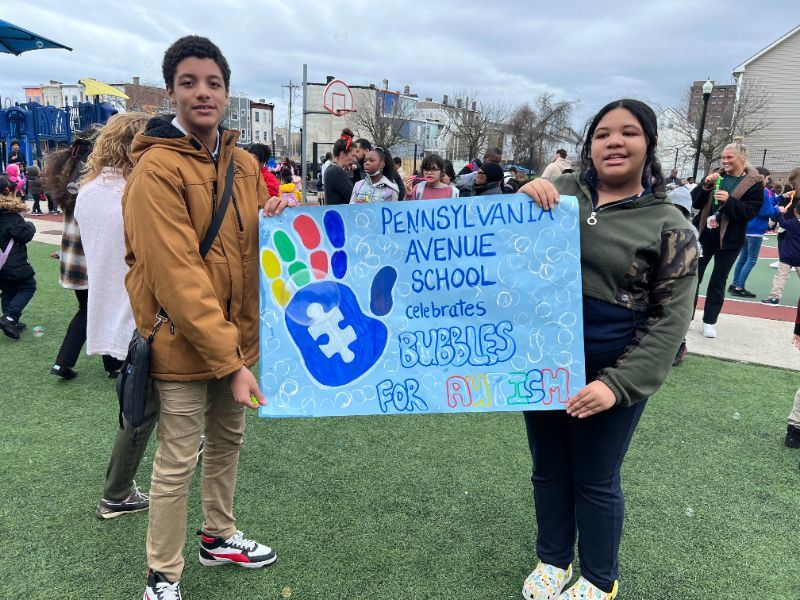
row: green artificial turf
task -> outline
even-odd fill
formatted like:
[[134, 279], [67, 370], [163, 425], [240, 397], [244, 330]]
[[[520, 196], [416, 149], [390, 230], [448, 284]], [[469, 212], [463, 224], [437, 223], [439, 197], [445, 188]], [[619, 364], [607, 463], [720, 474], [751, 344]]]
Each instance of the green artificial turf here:
[[[534, 515], [530, 487], [530, 462], [521, 415], [512, 414], [367, 417], [268, 421], [250, 415], [240, 463], [236, 510], [240, 529], [276, 547], [280, 557], [276, 566], [256, 571], [200, 568], [194, 531], [202, 522], [197, 481], [192, 485], [183, 590], [188, 599], [518, 599], [524, 578], [534, 565]], [[797, 529], [800, 518], [800, 453], [782, 446], [787, 414], [798, 385], [797, 373], [690, 356], [648, 405], [622, 472], [628, 507], [621, 553], [621, 599], [727, 600], [744, 598], [797, 599], [800, 595], [800, 558]], [[27, 332], [17, 344], [0, 336], [0, 530], [6, 551], [0, 565], [0, 598], [140, 598], [144, 586], [146, 513], [101, 522], [94, 515], [116, 426], [116, 400], [99, 358], [83, 356], [77, 365], [78, 379], [66, 383], [47, 373], [76, 306], [73, 294], [57, 286], [57, 261], [49, 258], [51, 246], [29, 245], [40, 287], [23, 320], [45, 328], [43, 338]], [[155, 443], [151, 443], [137, 481], [147, 490]]]

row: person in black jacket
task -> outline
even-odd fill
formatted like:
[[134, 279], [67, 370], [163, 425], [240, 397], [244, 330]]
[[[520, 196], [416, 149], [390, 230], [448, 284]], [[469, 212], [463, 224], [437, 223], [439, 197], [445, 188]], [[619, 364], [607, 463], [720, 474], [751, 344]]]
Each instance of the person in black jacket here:
[[696, 305], [705, 270], [713, 257], [714, 265], [707, 289], [703, 318], [702, 336], [714, 339], [717, 335], [715, 325], [723, 305], [726, 283], [731, 270], [745, 241], [747, 223], [758, 214], [763, 202], [763, 178], [755, 168], [746, 164], [747, 151], [743, 143], [738, 140], [724, 148], [722, 159], [722, 167], [708, 175], [703, 182], [692, 191], [693, 208], [700, 210], [693, 222], [700, 234], [702, 253], [698, 267], [698, 290], [695, 300]]
[[342, 204], [349, 204], [354, 184], [351, 178], [351, 168], [356, 159], [356, 149], [351, 137], [343, 132], [342, 137], [333, 144], [333, 160], [324, 172], [323, 185], [325, 196], [325, 204], [333, 205]]
[[7, 337], [18, 341], [20, 334], [26, 327], [20, 320], [23, 311], [34, 295], [36, 290], [35, 272], [28, 261], [26, 244], [32, 240], [36, 230], [33, 224], [25, 221], [20, 213], [27, 212], [27, 205], [20, 199], [14, 195], [14, 187], [8, 178], [0, 177], [0, 252], [6, 256], [5, 262], [0, 269], [0, 305], [2, 309], [0, 320], [0, 328]]

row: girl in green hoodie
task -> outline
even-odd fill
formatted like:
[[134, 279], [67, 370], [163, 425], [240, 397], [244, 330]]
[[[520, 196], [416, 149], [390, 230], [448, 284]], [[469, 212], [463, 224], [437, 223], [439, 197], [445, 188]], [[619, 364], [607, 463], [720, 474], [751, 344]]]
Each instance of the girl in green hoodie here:
[[[533, 411], [524, 413], [533, 464], [533, 480], [538, 529], [537, 545], [538, 565], [523, 584], [523, 596], [530, 600], [614, 599], [618, 592], [618, 552], [624, 515], [624, 501], [620, 480], [621, 465], [646, 402], [665, 380], [691, 318], [697, 266], [697, 240], [688, 222], [665, 197], [663, 176], [655, 153], [657, 142], [657, 117], [650, 107], [637, 100], [622, 99], [608, 104], [596, 114], [587, 129], [580, 172], [562, 175], [552, 182], [539, 178], [519, 190], [530, 195], [537, 204], [550, 210], [555, 207], [561, 194], [577, 197], [580, 210], [585, 364], [587, 385], [570, 398], [565, 411]], [[576, 536], [580, 558], [581, 576], [570, 588]]]

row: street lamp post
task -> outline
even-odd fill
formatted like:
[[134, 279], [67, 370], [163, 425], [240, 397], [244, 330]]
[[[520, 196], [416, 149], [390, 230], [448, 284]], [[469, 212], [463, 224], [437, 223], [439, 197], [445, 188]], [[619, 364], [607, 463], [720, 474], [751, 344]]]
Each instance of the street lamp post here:
[[703, 136], [709, 99], [713, 90], [713, 85], [709, 77], [702, 87], [703, 93], [703, 106], [698, 133], [695, 158], [693, 172], [693, 177], [696, 181], [700, 157], [702, 140]]

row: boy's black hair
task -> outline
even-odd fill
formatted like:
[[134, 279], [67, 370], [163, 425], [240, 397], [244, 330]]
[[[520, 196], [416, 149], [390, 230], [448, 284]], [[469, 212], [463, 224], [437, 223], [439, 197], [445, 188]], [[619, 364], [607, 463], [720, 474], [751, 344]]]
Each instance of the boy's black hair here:
[[279, 173], [279, 177], [282, 183], [292, 183], [293, 181], [292, 171], [287, 165], [281, 168]]
[[191, 57], [212, 59], [219, 67], [222, 73], [226, 91], [230, 89], [230, 68], [227, 61], [219, 48], [207, 38], [199, 36], [192, 35], [183, 37], [175, 41], [165, 52], [162, 64], [162, 72], [167, 89], [174, 89], [174, 80], [178, 64], [185, 59]]
[[369, 151], [373, 149], [373, 147], [370, 141], [364, 138], [361, 138], [354, 141], [362, 150]]
[[0, 195], [8, 195], [12, 193], [16, 186], [13, 185], [8, 177], [4, 176], [0, 176]]
[[565, 159], [567, 158], [567, 151], [564, 149], [559, 149], [555, 152], [562, 158]]
[[759, 166], [760, 167], [756, 167], [756, 169], [764, 178], [764, 176], [768, 177], [770, 176], [770, 172], [767, 168]]
[[272, 156], [270, 147], [268, 145], [259, 143], [254, 143], [247, 147], [248, 152], [255, 156], [259, 163], [259, 165], [263, 165], [267, 163]]
[[19, 140], [15, 139], [12, 139], [10, 143], [10, 146], [14, 146], [15, 145], [20, 146], [20, 144]]
[[394, 163], [399, 167], [402, 166], [402, 160], [401, 158], [396, 156], [396, 157], [393, 158]]
[[327, 152], [325, 155], [324, 161], [325, 160], [332, 160], [333, 156], [334, 155], [330, 152]]

